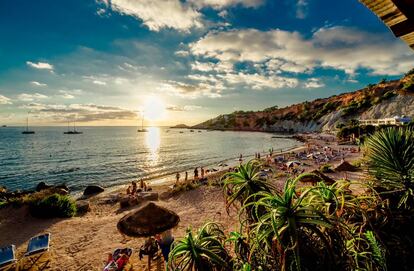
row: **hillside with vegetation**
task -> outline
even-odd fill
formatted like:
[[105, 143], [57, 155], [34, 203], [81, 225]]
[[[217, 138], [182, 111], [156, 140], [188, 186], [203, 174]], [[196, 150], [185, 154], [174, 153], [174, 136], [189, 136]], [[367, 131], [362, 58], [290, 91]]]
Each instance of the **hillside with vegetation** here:
[[268, 108], [262, 111], [237, 111], [230, 114], [222, 115], [194, 126], [194, 128], [230, 130], [262, 131], [281, 132], [301, 132], [324, 131], [335, 130], [337, 126], [355, 119], [381, 118], [392, 117], [398, 115], [403, 115], [412, 116], [414, 112], [414, 69], [406, 74], [402, 79], [390, 81], [384, 80], [376, 84], [371, 84], [364, 88], [356, 91], [319, 99], [310, 102], [308, 101], [281, 108], [276, 106]]

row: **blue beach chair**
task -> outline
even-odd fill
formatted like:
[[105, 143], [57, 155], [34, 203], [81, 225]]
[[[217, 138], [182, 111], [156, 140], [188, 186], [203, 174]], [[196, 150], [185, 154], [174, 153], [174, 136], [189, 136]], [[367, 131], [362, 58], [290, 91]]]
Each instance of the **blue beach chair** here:
[[26, 253], [24, 255], [25, 259], [27, 259], [30, 264], [29, 270], [34, 266], [38, 266], [38, 270], [42, 270], [46, 268], [49, 264], [49, 260], [48, 260], [44, 262], [40, 262], [40, 259], [44, 254], [45, 253], [49, 251], [50, 243], [50, 238], [51, 234], [50, 233], [46, 233], [38, 236], [32, 237], [29, 242], [28, 245]]
[[6, 270], [16, 264], [17, 261], [15, 255], [15, 246], [13, 245], [9, 245], [0, 249], [0, 270]]

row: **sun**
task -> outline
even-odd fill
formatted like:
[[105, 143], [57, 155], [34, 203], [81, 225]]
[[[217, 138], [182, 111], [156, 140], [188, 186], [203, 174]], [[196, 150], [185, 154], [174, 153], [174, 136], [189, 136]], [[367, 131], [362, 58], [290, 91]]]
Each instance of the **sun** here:
[[165, 117], [166, 113], [166, 108], [164, 103], [162, 99], [158, 97], [154, 96], [150, 96], [145, 99], [145, 101], [143, 107], [143, 114], [145, 118], [146, 119], [155, 121], [157, 120], [161, 120]]

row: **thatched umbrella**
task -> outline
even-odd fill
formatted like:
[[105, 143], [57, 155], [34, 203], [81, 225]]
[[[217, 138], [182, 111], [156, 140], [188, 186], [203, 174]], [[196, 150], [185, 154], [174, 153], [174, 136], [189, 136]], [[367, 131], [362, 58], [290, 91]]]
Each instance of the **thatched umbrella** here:
[[341, 171], [348, 171], [353, 172], [358, 170], [358, 168], [352, 165], [348, 162], [346, 161], [344, 161], [333, 170], [340, 172]]
[[310, 172], [320, 177], [326, 184], [330, 185], [336, 182], [335, 181], [335, 180], [324, 174], [318, 170], [314, 170]]
[[[178, 225], [180, 220], [179, 216], [175, 213], [163, 207], [161, 207], [150, 201], [149, 203], [141, 207], [135, 211], [128, 214], [121, 218], [117, 225], [118, 230], [123, 234], [133, 237], [150, 237], [161, 233], [165, 231], [173, 228]], [[151, 264], [151, 256], [149, 256], [148, 261], [149, 271]]]

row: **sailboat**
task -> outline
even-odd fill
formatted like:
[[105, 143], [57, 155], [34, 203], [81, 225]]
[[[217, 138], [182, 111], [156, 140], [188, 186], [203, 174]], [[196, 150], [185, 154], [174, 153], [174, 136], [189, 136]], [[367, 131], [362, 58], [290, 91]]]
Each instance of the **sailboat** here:
[[68, 131], [64, 132], [64, 134], [83, 134], [83, 132], [79, 131], [76, 130], [75, 121], [73, 123], [73, 130], [70, 130], [69, 120], [68, 122]]
[[29, 129], [29, 112], [26, 120], [26, 130], [21, 132], [23, 133], [21, 134], [35, 134], [35, 132], [30, 130]]
[[142, 114], [141, 125], [141, 129], [138, 129], [137, 132], [148, 132], [148, 130], [144, 128], [144, 117]]

